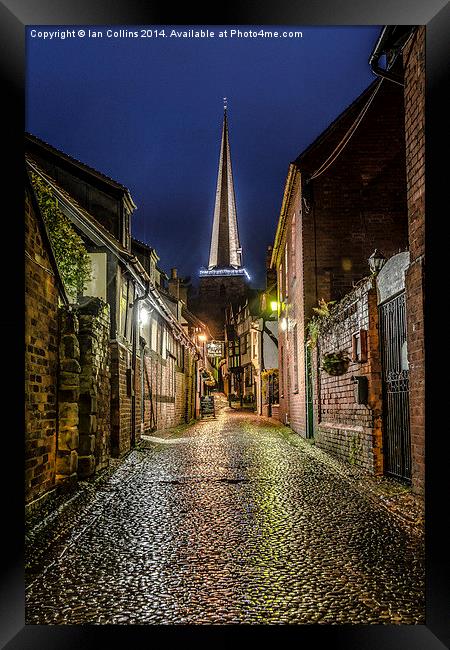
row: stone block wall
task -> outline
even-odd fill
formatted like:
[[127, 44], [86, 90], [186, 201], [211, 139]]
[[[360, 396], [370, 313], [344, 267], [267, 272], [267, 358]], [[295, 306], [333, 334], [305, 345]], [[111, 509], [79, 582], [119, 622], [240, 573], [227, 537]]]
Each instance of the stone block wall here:
[[[326, 329], [319, 337], [313, 363], [315, 380], [314, 384], [315, 438], [317, 446], [342, 460], [375, 474], [383, 474], [382, 447], [382, 393], [381, 362], [379, 352], [378, 317], [376, 291], [373, 280], [370, 278], [362, 282], [335, 307], [330, 321]], [[333, 376], [325, 372], [320, 366], [323, 354], [339, 351], [345, 351], [351, 360], [345, 375]], [[353, 347], [352, 336], [362, 330], [367, 332], [367, 353], [361, 361], [352, 360]], [[366, 376], [368, 381], [368, 405], [356, 403], [354, 376]]]
[[74, 486], [77, 480], [78, 463], [79, 429], [78, 430], [79, 418], [78, 405], [80, 385], [80, 374], [81, 368], [79, 363], [80, 353], [78, 338], [79, 326], [77, 315], [73, 312], [63, 308], [60, 313], [59, 375], [58, 380], [58, 429], [56, 463], [56, 484], [67, 487]]
[[86, 477], [92, 475], [95, 471], [108, 466], [110, 454], [110, 403], [111, 397], [109, 359], [109, 306], [97, 298], [88, 298], [78, 307], [80, 358], [81, 371], [80, 378], [79, 421], [79, 448], [78, 473], [80, 477]]

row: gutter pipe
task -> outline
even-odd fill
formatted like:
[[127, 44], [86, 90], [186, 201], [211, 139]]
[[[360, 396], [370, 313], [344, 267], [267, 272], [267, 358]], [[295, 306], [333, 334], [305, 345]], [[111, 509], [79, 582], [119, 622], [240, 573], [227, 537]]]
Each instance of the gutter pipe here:
[[379, 66], [379, 59], [384, 53], [384, 46], [391, 32], [391, 27], [386, 25], [381, 33], [369, 59], [369, 65], [373, 73], [377, 76], [388, 79], [390, 81], [399, 85], [404, 86], [404, 82], [401, 76], [384, 69]]

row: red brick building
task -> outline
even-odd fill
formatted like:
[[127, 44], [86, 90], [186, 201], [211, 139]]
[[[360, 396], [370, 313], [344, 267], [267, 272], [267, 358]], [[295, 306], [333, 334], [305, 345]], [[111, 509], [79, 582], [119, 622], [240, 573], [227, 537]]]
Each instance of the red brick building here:
[[[401, 87], [377, 80], [358, 97], [290, 166], [272, 256], [272, 264], [278, 271], [280, 379], [280, 417], [302, 435], [312, 435], [306, 388], [307, 366], [306, 325], [319, 301], [335, 301], [341, 299], [360, 280], [368, 274], [367, 260], [376, 247], [388, 257], [407, 247], [407, 219], [404, 132], [403, 95]], [[335, 160], [335, 153], [347, 139], [347, 144]]]
[[397, 58], [401, 66], [396, 78], [403, 84], [404, 100], [408, 228], [408, 246], [410, 254], [410, 260], [405, 276], [406, 323], [409, 369], [409, 391], [412, 467], [412, 485], [415, 492], [424, 494], [425, 458], [425, 381], [424, 284], [425, 262], [425, 58], [426, 30], [425, 26], [408, 28], [385, 27], [375, 49], [375, 64], [378, 57], [384, 54], [391, 59]]
[[425, 242], [425, 42], [425, 27], [420, 27], [414, 34], [412, 40], [404, 47], [403, 56], [405, 72], [405, 106], [406, 130], [407, 183], [410, 265], [406, 275], [407, 332], [410, 366], [410, 390], [413, 488], [418, 492], [424, 493], [425, 465], [425, 381], [424, 294]]
[[[369, 61], [379, 78], [314, 141], [289, 168], [271, 262], [278, 274], [280, 378], [280, 418], [302, 435], [315, 438], [321, 447], [372, 472], [410, 478], [415, 492], [423, 492], [424, 406], [423, 277], [424, 247], [424, 28], [384, 28]], [[310, 352], [307, 326], [319, 301], [339, 303], [332, 308], [333, 317], [319, 337], [319, 351]], [[338, 378], [323, 372], [324, 354], [338, 350], [348, 356], [348, 368]], [[389, 261], [377, 280], [369, 278], [368, 257], [378, 248]], [[396, 391], [401, 402], [402, 417], [392, 425], [394, 407], [389, 400]], [[392, 426], [407, 432], [398, 439], [385, 433]], [[363, 358], [355, 358], [355, 346], [365, 345]], [[395, 345], [395, 369], [386, 349]], [[386, 70], [377, 66], [382, 53], [387, 57]], [[392, 318], [403, 333], [392, 336]], [[357, 392], [365, 384], [366, 395]], [[395, 456], [401, 446], [402, 460]]]

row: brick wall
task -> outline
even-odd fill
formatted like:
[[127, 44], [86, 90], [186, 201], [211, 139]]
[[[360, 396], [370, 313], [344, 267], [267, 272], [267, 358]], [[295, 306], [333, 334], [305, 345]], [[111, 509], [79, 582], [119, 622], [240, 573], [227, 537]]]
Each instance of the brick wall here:
[[[131, 449], [132, 445], [132, 398], [127, 387], [127, 369], [131, 367], [131, 351], [126, 347], [117, 341], [110, 341], [111, 403], [111, 455], [117, 457], [122, 455]], [[141, 400], [140, 360], [137, 356], [134, 380], [135, 406], [135, 442], [137, 443], [140, 439]]]
[[424, 278], [425, 266], [424, 262], [425, 216], [425, 170], [424, 166], [425, 144], [424, 138], [425, 116], [425, 27], [419, 27], [403, 51], [403, 61], [405, 73], [405, 113], [407, 190], [410, 266], [406, 273], [407, 338], [409, 369], [411, 441], [412, 447], [412, 486], [415, 493], [424, 494], [425, 461], [424, 457], [425, 439], [424, 419], [425, 415], [425, 379], [424, 375], [425, 359], [424, 332]]
[[58, 300], [59, 292], [47, 251], [44, 245], [30, 196], [27, 192], [25, 204], [25, 276], [25, 414], [26, 431], [25, 448], [25, 497], [28, 502], [50, 490], [55, 485], [56, 437], [56, 419], [58, 332]]
[[[145, 355], [146, 376], [144, 373], [144, 430], [148, 432], [155, 429], [159, 430], [173, 427], [188, 421], [194, 417], [195, 401], [195, 375], [195, 366], [189, 352], [185, 351], [185, 364], [184, 369], [180, 368], [171, 357], [164, 359], [154, 352], [147, 349]], [[153, 419], [150, 413], [153, 405]]]
[[384, 80], [369, 110], [339, 158], [321, 175], [305, 186], [305, 178], [320, 166], [355, 117], [352, 112], [335, 130], [334, 134], [304, 157], [299, 164], [303, 179], [302, 192], [309, 209], [303, 210], [302, 221], [304, 244], [303, 264], [304, 270], [305, 314], [307, 318], [320, 298], [327, 300], [338, 300], [351, 290], [353, 285], [368, 273], [367, 260], [376, 247], [388, 258], [408, 246], [406, 190], [403, 92], [401, 87]]
[[[287, 320], [287, 332], [279, 331], [279, 354], [284, 349], [284, 397], [280, 397], [280, 418], [284, 423], [286, 415], [292, 428], [304, 436], [306, 432], [305, 368], [305, 326], [319, 300], [340, 300], [369, 272], [367, 260], [376, 247], [388, 257], [407, 247], [407, 220], [403, 92], [401, 87], [384, 81], [363, 120], [338, 158], [326, 171], [311, 182], [307, 182], [308, 177], [322, 165], [354, 121], [370, 95], [371, 91], [344, 114], [297, 160], [286, 212], [284, 231], [278, 256], [277, 271], [283, 264], [283, 277], [286, 264], [285, 249], [287, 245], [288, 279], [283, 281], [279, 300], [287, 305], [280, 315], [280, 326], [284, 316]], [[293, 328], [297, 324], [297, 369], [298, 393], [294, 391], [293, 355], [294, 351]]]
[[[378, 321], [376, 290], [372, 279], [364, 280], [334, 308], [330, 320], [323, 333], [319, 337], [317, 349], [314, 356], [315, 392], [314, 398], [315, 418], [315, 439], [318, 446], [342, 460], [348, 462], [375, 474], [381, 474], [383, 470], [382, 453], [382, 399], [381, 362], [379, 354]], [[367, 353], [360, 361], [352, 360], [344, 374], [333, 377], [320, 367], [323, 355], [330, 352], [343, 351], [352, 359], [353, 348], [352, 335], [362, 330], [367, 333]], [[366, 376], [368, 381], [368, 405], [358, 404], [355, 395], [355, 384], [352, 380], [352, 376]]]

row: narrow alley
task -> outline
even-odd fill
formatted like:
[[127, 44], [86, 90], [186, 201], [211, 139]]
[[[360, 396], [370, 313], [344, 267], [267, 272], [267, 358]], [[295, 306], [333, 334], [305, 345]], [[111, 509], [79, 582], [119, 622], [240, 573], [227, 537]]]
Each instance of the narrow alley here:
[[204, 419], [184, 428], [147, 437], [99, 484], [76, 514], [69, 505], [59, 515], [56, 526], [41, 526], [31, 542], [34, 565], [28, 556], [26, 624], [342, 624], [349, 623], [424, 624], [424, 563], [422, 538], [359, 487], [339, 463], [279, 423], [230, 407], [219, 397], [216, 419]]

